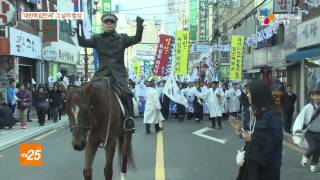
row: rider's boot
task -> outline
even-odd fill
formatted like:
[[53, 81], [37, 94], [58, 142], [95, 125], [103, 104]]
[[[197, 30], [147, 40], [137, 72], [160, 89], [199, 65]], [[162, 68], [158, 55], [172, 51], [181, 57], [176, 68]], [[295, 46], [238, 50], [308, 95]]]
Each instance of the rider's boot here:
[[126, 113], [127, 111], [126, 117], [124, 121], [124, 125], [123, 125], [125, 130], [134, 133], [135, 129], [134, 111], [133, 109], [134, 109], [133, 105], [132, 96], [130, 95], [128, 95], [125, 100], [127, 102], [125, 103], [126, 109]]
[[92, 180], [92, 169], [84, 169], [83, 171], [83, 175], [85, 180]]

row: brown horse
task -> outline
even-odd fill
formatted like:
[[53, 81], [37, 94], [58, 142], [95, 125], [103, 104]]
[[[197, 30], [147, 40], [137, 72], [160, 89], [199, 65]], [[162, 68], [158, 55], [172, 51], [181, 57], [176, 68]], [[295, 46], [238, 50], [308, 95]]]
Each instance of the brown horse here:
[[105, 180], [112, 180], [113, 170], [113, 160], [117, 143], [118, 143], [119, 157], [119, 161], [121, 165], [121, 179], [125, 179], [127, 168], [127, 164], [131, 165], [132, 168], [135, 169], [131, 146], [132, 133], [123, 130], [121, 109], [117, 97], [113, 91], [109, 79], [98, 81], [93, 81], [87, 85], [77, 89], [72, 90], [67, 96], [67, 102], [66, 111], [69, 117], [69, 121], [72, 134], [72, 144], [74, 149], [80, 151], [85, 150], [85, 163], [83, 171], [84, 180], [92, 180], [92, 166], [96, 152], [100, 144], [103, 143], [106, 157], [106, 162], [104, 170]]

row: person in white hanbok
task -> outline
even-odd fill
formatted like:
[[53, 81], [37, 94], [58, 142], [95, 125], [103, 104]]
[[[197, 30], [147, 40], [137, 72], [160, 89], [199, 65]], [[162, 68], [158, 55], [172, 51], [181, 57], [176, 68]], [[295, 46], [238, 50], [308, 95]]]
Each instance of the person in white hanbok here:
[[212, 123], [212, 128], [216, 128], [216, 121], [218, 121], [219, 130], [220, 129], [222, 129], [221, 119], [222, 119], [223, 108], [222, 99], [224, 98], [224, 94], [223, 89], [218, 87], [218, 82], [213, 82], [208, 90], [204, 92], [199, 94], [199, 97], [203, 99], [207, 99], [208, 100], [209, 114], [210, 119]]
[[241, 93], [240, 89], [237, 88], [238, 84], [234, 82], [233, 84], [232, 82], [232, 87], [227, 92], [227, 93], [226, 97], [229, 102], [229, 113], [234, 116], [238, 116], [237, 115], [240, 111], [240, 103]]
[[150, 134], [150, 128], [151, 124], [155, 124], [155, 128], [156, 132], [159, 132], [161, 129], [159, 125], [160, 122], [164, 120], [164, 118], [161, 113], [161, 106], [157, 92], [155, 88], [155, 84], [154, 82], [150, 82], [149, 85], [149, 87], [146, 94], [146, 102], [144, 116], [144, 121], [146, 128], [146, 134]]
[[193, 117], [194, 109], [193, 102], [195, 98], [195, 96], [193, 92], [194, 90], [193, 83], [189, 82], [188, 85], [188, 87], [182, 90], [181, 93], [187, 98], [188, 102], [188, 107], [186, 109], [188, 119], [191, 119]]

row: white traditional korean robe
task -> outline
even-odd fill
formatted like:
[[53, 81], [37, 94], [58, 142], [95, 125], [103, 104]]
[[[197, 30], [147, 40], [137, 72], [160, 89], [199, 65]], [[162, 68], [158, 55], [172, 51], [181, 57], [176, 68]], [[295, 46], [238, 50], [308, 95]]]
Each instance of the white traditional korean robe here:
[[144, 123], [153, 124], [161, 123], [159, 122], [164, 120], [163, 114], [162, 116], [161, 112], [161, 106], [157, 92], [154, 88], [150, 87], [151, 88], [148, 88], [146, 95], [146, 102], [144, 116]]
[[208, 109], [210, 117], [210, 118], [217, 117], [222, 117], [223, 109], [223, 105], [221, 102], [220, 98], [224, 98], [224, 93], [222, 89], [221, 88], [217, 88], [214, 90], [211, 88], [208, 89], [208, 90], [204, 92], [199, 94], [199, 97], [203, 99], [206, 99], [208, 103]]

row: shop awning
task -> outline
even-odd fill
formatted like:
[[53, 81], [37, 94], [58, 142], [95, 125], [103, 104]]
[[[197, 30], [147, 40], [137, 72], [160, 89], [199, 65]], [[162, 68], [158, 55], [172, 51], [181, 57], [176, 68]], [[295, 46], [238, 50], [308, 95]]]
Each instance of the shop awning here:
[[307, 58], [310, 58], [320, 56], [320, 48], [313, 48], [311, 49], [303, 50], [295, 52], [286, 56], [286, 60], [289, 62], [299, 62]]
[[247, 73], [260, 73], [261, 71], [261, 69], [259, 68], [255, 69], [251, 69], [247, 70]]

